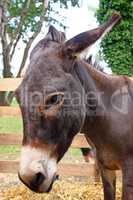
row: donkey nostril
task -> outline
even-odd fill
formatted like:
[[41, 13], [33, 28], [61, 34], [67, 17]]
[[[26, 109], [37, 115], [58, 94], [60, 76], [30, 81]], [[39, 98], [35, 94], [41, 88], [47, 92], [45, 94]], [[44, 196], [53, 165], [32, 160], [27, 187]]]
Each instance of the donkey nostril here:
[[31, 186], [33, 187], [37, 187], [42, 184], [45, 179], [45, 176], [40, 172], [36, 174], [35, 175], [31, 181]]
[[45, 179], [45, 176], [40, 172], [36, 174], [36, 181], [38, 185], [42, 184]]
[[59, 175], [56, 175], [55, 180], [59, 180]]

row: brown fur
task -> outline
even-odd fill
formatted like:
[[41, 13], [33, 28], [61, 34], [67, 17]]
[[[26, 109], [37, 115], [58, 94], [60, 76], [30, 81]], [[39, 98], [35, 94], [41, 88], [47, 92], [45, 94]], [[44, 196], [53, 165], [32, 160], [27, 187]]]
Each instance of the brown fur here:
[[[121, 169], [123, 173], [123, 200], [133, 200], [133, 177], [132, 173], [133, 165], [133, 125], [132, 121], [133, 117], [133, 79], [125, 76], [113, 76], [104, 74], [98, 71], [84, 61], [77, 58], [73, 53], [79, 53], [84, 44], [80, 47], [81, 40], [76, 41], [75, 47], [75, 39], [66, 43], [66, 50], [64, 52], [65, 46], [62, 42], [57, 40], [58, 37], [53, 37], [55, 30], [51, 29], [52, 31], [50, 39], [45, 38], [32, 50], [30, 64], [25, 77], [22, 83], [16, 92], [16, 95], [23, 115], [24, 131], [23, 145], [28, 144], [30, 140], [34, 146], [35, 137], [41, 147], [45, 144], [49, 145], [51, 149], [56, 145], [56, 150], [57, 162], [61, 159], [69, 147], [74, 136], [80, 131], [82, 131], [88, 139], [95, 145], [97, 152], [97, 157], [102, 176], [104, 191], [104, 200], [115, 200], [115, 181], [116, 179], [114, 170]], [[57, 111], [56, 115], [51, 118], [47, 118], [41, 113], [35, 112], [40, 104], [35, 104], [31, 110], [30, 95], [35, 93], [36, 91], [43, 95], [45, 99], [50, 95], [56, 92], [64, 93], [64, 101], [61, 107]], [[89, 98], [87, 103], [85, 100], [85, 95], [91, 92], [96, 95], [95, 98]], [[77, 94], [80, 94], [81, 100], [80, 104], [78, 106], [74, 100]], [[41, 102], [45, 112], [45, 102], [42, 98]], [[24, 101], [24, 97], [28, 98], [27, 105]], [[121, 104], [121, 100], [126, 97], [123, 104]], [[97, 40], [97, 34], [92, 35], [92, 37], [96, 36]], [[93, 37], [91, 41], [96, 41]], [[85, 35], [81, 33], [80, 37]], [[86, 41], [84, 37], [83, 44]], [[69, 92], [70, 98], [67, 97]], [[126, 107], [127, 110], [122, 110]], [[86, 49], [86, 43], [84, 47]], [[127, 106], [125, 104], [127, 100]]]

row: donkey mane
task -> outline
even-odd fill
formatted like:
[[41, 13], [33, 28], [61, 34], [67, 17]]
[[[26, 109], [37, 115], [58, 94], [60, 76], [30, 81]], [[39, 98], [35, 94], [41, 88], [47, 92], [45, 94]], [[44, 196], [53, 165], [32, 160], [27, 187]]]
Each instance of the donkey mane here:
[[[102, 89], [104, 86], [104, 89], [107, 87], [111, 86], [111, 80], [113, 76], [111, 75], [106, 74], [100, 71], [92, 65], [88, 64], [89, 63], [83, 60], [79, 61], [83, 64], [80, 64], [81, 67], [86, 69], [87, 73], [93, 80], [93, 82], [95, 82], [98, 87]], [[85, 75], [84, 78], [86, 77]]]

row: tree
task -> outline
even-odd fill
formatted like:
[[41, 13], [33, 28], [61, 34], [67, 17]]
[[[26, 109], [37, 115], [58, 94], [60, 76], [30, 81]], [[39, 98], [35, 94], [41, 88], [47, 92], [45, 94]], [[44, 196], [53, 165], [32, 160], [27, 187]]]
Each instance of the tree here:
[[[29, 50], [33, 42], [40, 32], [44, 21], [50, 22], [53, 21], [57, 21], [57, 20], [51, 17], [51, 13], [56, 12], [56, 10], [54, 10], [54, 5], [55, 3], [59, 3], [62, 7], [68, 8], [68, 3], [71, 2], [71, 5], [74, 6], [78, 5], [78, 0], [49, 0], [51, 1], [45, 0], [1, 0], [0, 3], [0, 36], [2, 49], [2, 53], [1, 53], [3, 65], [2, 72], [2, 77], [7, 78], [15, 77], [14, 76], [12, 72], [12, 60], [16, 52], [18, 43], [22, 40], [25, 44], [25, 47], [22, 59], [19, 65], [18, 66], [18, 71], [16, 77], [20, 77], [21, 72], [25, 65], [28, 55]], [[8, 96], [8, 103], [6, 98], [7, 94], [6, 92], [1, 92], [0, 95], [0, 105], [6, 105], [11, 102], [12, 97], [12, 93], [11, 92]], [[60, 25], [64, 25], [60, 22], [59, 21]]]
[[104, 59], [109, 65], [114, 73], [119, 74], [132, 76], [133, 74], [133, 2], [129, 0], [100, 0], [99, 8], [96, 14], [98, 20], [100, 24], [104, 22], [108, 16], [112, 13], [113, 9], [121, 13], [122, 19], [120, 23], [116, 26], [113, 29], [102, 41], [101, 43], [101, 47]]

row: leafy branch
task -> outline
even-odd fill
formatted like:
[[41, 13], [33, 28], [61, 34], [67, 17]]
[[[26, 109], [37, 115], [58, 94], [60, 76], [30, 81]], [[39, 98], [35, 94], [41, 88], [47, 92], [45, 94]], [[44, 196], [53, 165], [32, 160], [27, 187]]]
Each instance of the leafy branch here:
[[97, 18], [100, 23], [104, 22], [109, 15], [111, 14], [113, 10], [115, 10], [121, 13], [122, 17], [122, 19], [120, 23], [116, 26], [113, 29], [103, 40], [101, 44], [101, 46], [104, 58], [111, 68], [114, 73], [132, 76], [133, 74], [133, 5], [132, 1], [126, 0], [100, 0], [100, 5], [98, 10], [96, 14]]

